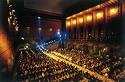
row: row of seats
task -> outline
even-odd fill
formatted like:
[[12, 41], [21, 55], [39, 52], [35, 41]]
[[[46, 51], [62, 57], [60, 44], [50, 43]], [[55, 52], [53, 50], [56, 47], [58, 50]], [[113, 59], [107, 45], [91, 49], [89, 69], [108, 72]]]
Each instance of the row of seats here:
[[[16, 65], [16, 71], [17, 80], [21, 81], [36, 82], [58, 82], [62, 81], [64, 82], [69, 81], [67, 82], [72, 81], [79, 82], [79, 81], [84, 79], [85, 77], [84, 77], [85, 75], [80, 71], [78, 69], [63, 62], [59, 62], [51, 58], [50, 58], [44, 54], [42, 53], [32, 53], [31, 50], [22, 50], [18, 52], [19, 54], [17, 55], [16, 62], [17, 60]], [[86, 82], [88, 80], [86, 77]]]
[[68, 49], [63, 49], [61, 48], [54, 51], [56, 53], [53, 53], [58, 55], [58, 53], [61, 53], [62, 56], [61, 57], [65, 59], [69, 59], [70, 62], [71, 60], [71, 62], [81, 66], [83, 66], [90, 70], [97, 72], [100, 74], [105, 76], [116, 80], [117, 79], [119, 78], [116, 78], [117, 75], [124, 70], [123, 66], [124, 64], [124, 60], [123, 58], [118, 56], [114, 53], [111, 53], [111, 52], [107, 54], [103, 55], [101, 56], [103, 57], [99, 57], [93, 54], [89, 53], [86, 53], [85, 55], [84, 51], [75, 50], [75, 49], [70, 50]]

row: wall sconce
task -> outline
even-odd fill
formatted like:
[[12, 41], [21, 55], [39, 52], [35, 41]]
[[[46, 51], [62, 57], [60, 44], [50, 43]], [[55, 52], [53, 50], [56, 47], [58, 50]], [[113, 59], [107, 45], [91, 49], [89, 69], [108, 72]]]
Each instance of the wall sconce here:
[[115, 15], [118, 13], [118, 8], [114, 7], [116, 8], [111, 8], [109, 12], [110, 16]]
[[99, 12], [96, 14], [96, 18], [99, 19], [103, 18], [104, 13], [103, 12]]
[[70, 21], [67, 21], [66, 24], [67, 28], [68, 27], [71, 25]]
[[86, 19], [88, 22], [92, 21], [92, 15], [88, 15], [86, 18]]
[[72, 22], [73, 25], [76, 25], [76, 19], [73, 19]]
[[82, 24], [83, 22], [83, 17], [80, 17], [78, 20], [80, 21], [77, 23]]

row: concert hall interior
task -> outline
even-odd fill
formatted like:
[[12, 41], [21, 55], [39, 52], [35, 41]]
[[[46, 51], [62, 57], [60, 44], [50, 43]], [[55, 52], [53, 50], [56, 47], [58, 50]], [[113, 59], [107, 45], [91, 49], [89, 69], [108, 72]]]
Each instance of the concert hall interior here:
[[125, 0], [0, 0], [0, 82], [125, 82]]

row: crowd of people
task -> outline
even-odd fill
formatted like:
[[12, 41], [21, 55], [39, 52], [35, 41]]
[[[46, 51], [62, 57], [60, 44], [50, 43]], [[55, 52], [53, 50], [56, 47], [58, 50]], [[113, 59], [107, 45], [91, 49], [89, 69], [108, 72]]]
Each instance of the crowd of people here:
[[117, 75], [125, 69], [124, 64], [125, 64], [124, 62], [125, 60], [123, 52], [121, 54], [120, 47], [116, 48], [117, 46], [113, 47], [115, 46], [107, 45], [109, 46], [102, 44], [94, 45], [94, 43], [88, 42], [88, 43], [80, 41], [66, 41], [68, 42], [64, 42], [64, 46], [63, 47], [59, 49], [59, 48], [54, 51], [62, 54], [61, 58], [62, 57], [69, 60], [70, 61], [81, 66], [83, 66], [89, 69], [90, 70], [94, 71], [100, 74], [113, 79], [116, 80], [118, 80]]
[[87, 73], [85, 74], [81, 71], [74, 67], [67, 64], [63, 62], [57, 61], [51, 58], [50, 58], [44, 54], [42, 53], [34, 53], [30, 50], [21, 50], [17, 52], [20, 54], [17, 55], [16, 60], [16, 76], [18, 81], [20, 81], [25, 82], [23, 81], [30, 82], [62, 82], [60, 81], [65, 82], [71, 82], [69, 81], [77, 82], [81, 82], [83, 81], [88, 82], [88, 80], [98, 80], [92, 77], [88, 74]]
[[[100, 81], [96, 78], [95, 78], [88, 73], [87, 72], [85, 73], [81, 71], [77, 68], [65, 63], [66, 62], [61, 61], [57, 61], [49, 57], [45, 54], [41, 52], [33, 51], [30, 49], [25, 49], [23, 50], [19, 50], [17, 53], [15, 61], [16, 63], [16, 74], [17, 80], [24, 82], [24, 81], [29, 82], [70, 82], [86, 82], [90, 81], [91, 82], [96, 81], [94, 82], [98, 82]], [[102, 44], [103, 46], [100, 47], [100, 45], [94, 45], [94, 43], [88, 42], [88, 43], [80, 41], [66, 41], [68, 42], [64, 42], [64, 46], [62, 46], [59, 48], [52, 50], [48, 50], [48, 52], [53, 54], [59, 57], [69, 61], [82, 67], [84, 67], [92, 71], [104, 76], [108, 78], [110, 78], [116, 81], [119, 80], [118, 74], [122, 72], [125, 69], [124, 64], [125, 58], [120, 55], [122, 53], [124, 53], [124, 50], [123, 50], [119, 52], [119, 50], [110, 46], [105, 46]], [[69, 45], [69, 44], [73, 44], [74, 45]]]
[[[73, 49], [71, 51], [66, 49], [57, 49], [59, 50], [55, 50], [55, 52], [58, 52], [64, 55], [61, 57], [63, 57], [66, 59], [70, 60], [72, 62], [77, 64], [78, 65], [83, 66], [89, 69], [93, 69], [95, 67], [99, 66], [101, 63], [102, 62], [98, 60], [100, 59], [90, 56], [92, 55], [87, 54], [83, 54], [82, 51], [78, 51]], [[67, 57], [65, 57], [65, 56], [66, 56]]]

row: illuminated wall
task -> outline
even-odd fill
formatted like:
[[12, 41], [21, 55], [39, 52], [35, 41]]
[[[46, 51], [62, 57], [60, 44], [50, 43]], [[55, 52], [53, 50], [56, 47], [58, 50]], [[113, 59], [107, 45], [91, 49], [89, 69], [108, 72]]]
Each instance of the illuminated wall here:
[[13, 64], [13, 54], [11, 45], [9, 41], [9, 37], [8, 39], [7, 35], [2, 28], [1, 26], [0, 28], [0, 58], [2, 62], [1, 63], [9, 65]]
[[[121, 12], [125, 13], [124, 8], [121, 9], [121, 4], [120, 6], [117, 0], [110, 0], [106, 2], [98, 5], [94, 7], [88, 9], [80, 12], [71, 16], [67, 17], [66, 20], [66, 28], [69, 33], [71, 37], [71, 38], [76, 39], [87, 39], [91, 37], [94, 37], [99, 38], [102, 33], [103, 36], [104, 32], [102, 32], [106, 29], [104, 28], [94, 28], [98, 25], [103, 26], [103, 24], [105, 24], [109, 21], [121, 15]], [[74, 28], [76, 28], [77, 32], [74, 32]], [[125, 7], [123, 3], [124, 3], [123, 1], [122, 6], [122, 7]], [[101, 31], [98, 30], [101, 29]], [[75, 38], [74, 36], [75, 34]], [[81, 31], [82, 30], [84, 31]]]
[[7, 11], [6, 7], [7, 5], [6, 1], [2, 1], [4, 0], [0, 1], [0, 63], [1, 67], [0, 70], [1, 68], [0, 73], [2, 69], [5, 69], [5, 71], [10, 71], [12, 67], [13, 63], [13, 49], [12, 44], [10, 38], [11, 38], [9, 34], [8, 36], [8, 28], [9, 30], [7, 23], [7, 17], [6, 12], [7, 14], [6, 10]]

